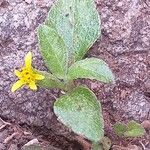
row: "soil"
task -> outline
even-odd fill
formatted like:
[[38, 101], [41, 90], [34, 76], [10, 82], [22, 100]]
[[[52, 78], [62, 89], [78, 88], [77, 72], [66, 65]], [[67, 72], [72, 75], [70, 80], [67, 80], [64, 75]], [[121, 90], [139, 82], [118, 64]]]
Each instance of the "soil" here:
[[[113, 71], [116, 78], [115, 84], [103, 84], [97, 81], [85, 80], [79, 80], [78, 84], [86, 84], [95, 93], [102, 105], [103, 109], [103, 114], [105, 122], [105, 135], [111, 139], [113, 145], [118, 145], [123, 147], [127, 147], [130, 144], [136, 145], [144, 149], [150, 149], [150, 145], [149, 141], [150, 137], [150, 132], [148, 129], [144, 137], [133, 139], [123, 139], [115, 135], [112, 129], [113, 124], [119, 121], [126, 123], [131, 120], [135, 120], [140, 123], [146, 120], [150, 120], [150, 8], [150, 2], [147, 0], [95, 0], [101, 19], [102, 24], [101, 26], [102, 32], [101, 36], [89, 51], [86, 57], [96, 57], [105, 60]], [[39, 24], [43, 23], [50, 8], [54, 1], [55, 0], [0, 0], [0, 117], [11, 124], [0, 130], [0, 150], [20, 150], [23, 145], [33, 138], [37, 138], [44, 146], [49, 145], [53, 146], [51, 150], [58, 148], [61, 150], [83, 150], [81, 144], [75, 140], [77, 136], [59, 122], [53, 112], [53, 104], [60, 91], [56, 89], [50, 90], [40, 88], [36, 93], [24, 88], [13, 94], [10, 90], [11, 86], [16, 80], [13, 74], [14, 68], [18, 68], [23, 62], [24, 55], [30, 50], [32, 50], [34, 57], [33, 63], [35, 67], [41, 70], [45, 70], [43, 62], [38, 49], [36, 30]], [[7, 139], [12, 133], [17, 133], [13, 138]], [[26, 135], [26, 132], [31, 133]]]

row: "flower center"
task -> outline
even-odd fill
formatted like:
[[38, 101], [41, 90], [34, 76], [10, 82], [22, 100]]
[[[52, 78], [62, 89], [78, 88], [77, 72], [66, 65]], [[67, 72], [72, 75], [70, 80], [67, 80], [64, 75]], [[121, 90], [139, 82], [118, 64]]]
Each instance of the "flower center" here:
[[24, 82], [26, 83], [30, 83], [31, 81], [35, 81], [34, 73], [31, 71], [33, 70], [29, 70], [25, 68], [23, 68], [21, 72], [22, 76], [23, 77], [21, 77]]

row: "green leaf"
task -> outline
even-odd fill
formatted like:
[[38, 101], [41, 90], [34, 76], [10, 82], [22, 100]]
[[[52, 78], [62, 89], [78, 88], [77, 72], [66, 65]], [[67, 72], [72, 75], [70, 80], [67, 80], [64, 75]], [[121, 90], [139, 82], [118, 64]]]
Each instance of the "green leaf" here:
[[98, 102], [96, 97], [93, 92], [88, 89], [84, 87], [77, 87], [71, 92], [67, 95], [61, 97], [55, 102], [54, 107], [54, 111], [56, 115], [57, 115], [59, 120], [63, 122], [66, 126], [70, 127], [74, 132], [83, 136], [84, 136], [90, 140], [93, 141], [97, 142], [98, 141], [104, 136], [104, 125], [101, 107], [99, 102]]
[[88, 58], [80, 61], [78, 61], [71, 66], [68, 71], [68, 77], [70, 80], [80, 78], [85, 78], [94, 79], [107, 83], [112, 82], [114, 81], [114, 77], [111, 71], [106, 63], [102, 60], [95, 58]]
[[66, 76], [68, 62], [68, 58], [67, 49], [65, 45], [63, 40], [62, 39], [55, 30], [50, 27], [49, 27], [45, 25], [41, 25], [38, 29], [38, 36], [40, 48], [41, 53], [48, 68], [53, 74], [60, 78], [64, 78], [65, 74]]
[[124, 136], [124, 134], [127, 130], [127, 126], [125, 124], [121, 123], [116, 123], [113, 127], [113, 128], [115, 132], [118, 136]]
[[62, 82], [52, 74], [48, 73], [49, 72], [35, 70], [35, 72], [39, 74], [44, 76], [45, 78], [42, 80], [37, 80], [37, 82], [38, 86], [46, 88], [57, 88], [65, 90], [66, 88], [66, 86], [64, 82]]
[[70, 55], [75, 55], [75, 60], [81, 60], [88, 50], [97, 39], [100, 35], [100, 18], [95, 6], [94, 0], [58, 0], [56, 4], [52, 7], [50, 11], [47, 19], [46, 22], [47, 25], [53, 28], [58, 32], [65, 42], [66, 45], [69, 51]]
[[143, 126], [138, 123], [134, 121], [130, 121], [127, 125], [127, 130], [124, 134], [124, 136], [129, 137], [139, 137], [144, 135], [145, 131], [143, 127], [141, 127]]
[[134, 121], [131, 121], [126, 125], [122, 123], [117, 123], [114, 125], [114, 129], [116, 133], [120, 136], [131, 137], [139, 137], [144, 135], [145, 131], [143, 127], [141, 127], [143, 126]]

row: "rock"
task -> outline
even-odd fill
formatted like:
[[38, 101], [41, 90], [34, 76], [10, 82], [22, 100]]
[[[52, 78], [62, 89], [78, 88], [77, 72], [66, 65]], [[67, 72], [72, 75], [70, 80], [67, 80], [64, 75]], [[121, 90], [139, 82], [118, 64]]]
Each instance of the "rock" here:
[[6, 130], [2, 131], [0, 131], [0, 143], [3, 143], [4, 141], [8, 136], [8, 131]]
[[25, 0], [26, 3], [30, 4], [32, 1], [33, 0]]
[[0, 143], [0, 150], [6, 150], [6, 146], [5, 148], [4, 144]]
[[115, 145], [111, 148], [114, 150], [141, 150], [143, 149], [135, 145], [130, 145], [126, 147], [122, 147], [117, 145]]
[[[150, 110], [150, 103], [147, 101], [145, 96], [139, 92], [141, 91], [139, 90], [135, 89], [137, 90], [132, 91], [132, 90], [128, 92], [131, 92], [127, 94], [125, 98], [123, 98], [121, 99], [125, 101], [118, 100], [120, 101], [114, 101], [113, 103], [113, 107], [117, 109], [118, 110], [126, 112], [126, 113], [123, 114], [122, 117], [130, 117], [134, 116], [135, 121], [136, 120], [140, 120], [142, 121], [147, 118], [146, 117], [148, 113]], [[135, 115], [136, 113], [136, 117]]]
[[52, 4], [54, 0], [33, 0], [34, 4], [41, 7], [47, 7]]
[[[147, 114], [150, 112], [150, 104], [146, 99], [143, 93], [145, 88], [144, 82], [149, 78], [148, 66], [150, 50], [149, 52], [150, 43], [149, 41], [150, 37], [149, 2], [147, 5], [145, 1], [135, 0], [124, 0], [120, 1], [108, 0], [95, 0], [97, 4], [97, 9], [101, 15], [102, 29], [102, 36], [93, 46], [87, 57], [92, 57], [92, 56], [104, 59], [112, 69], [116, 77], [116, 84], [112, 85], [105, 85], [97, 82], [91, 86], [96, 93], [97, 97], [103, 102], [111, 102], [114, 110], [123, 114], [121, 117], [124, 117], [128, 119], [132, 118], [143, 122], [145, 118], [150, 119]], [[30, 126], [42, 126], [49, 129], [54, 134], [63, 136], [72, 139], [66, 128], [62, 126], [62, 124], [57, 122], [53, 112], [53, 104], [55, 100], [52, 95], [58, 96], [58, 90], [48, 90], [40, 88], [35, 92], [31, 91], [26, 88], [23, 88], [12, 94], [10, 90], [13, 83], [17, 80], [13, 72], [15, 68], [17, 68], [23, 65], [23, 59], [26, 53], [31, 49], [33, 53], [33, 65], [38, 69], [45, 70], [44, 64], [40, 55], [37, 42], [36, 29], [45, 20], [47, 13], [53, 2], [53, 0], [34, 0], [31, 2], [30, 0], [26, 0], [27, 2], [20, 0], [10, 0], [4, 5], [0, 6], [0, 109], [0, 115], [10, 120], [22, 124], [26, 124]], [[3, 141], [4, 137], [0, 134], [0, 141]], [[125, 91], [123, 95], [121, 91]]]
[[[17, 79], [14, 74], [14, 69], [19, 67], [23, 65], [23, 59], [25, 55], [28, 51], [32, 49], [33, 55], [33, 63], [36, 68], [43, 70], [45, 69], [44, 65], [37, 49], [37, 42], [35, 29], [37, 28], [40, 23], [44, 22], [48, 9], [44, 8], [40, 8], [34, 7], [34, 4], [32, 3], [29, 5], [23, 2], [19, 3], [15, 0], [9, 2], [9, 6], [12, 6], [12, 10], [3, 9], [5, 15], [0, 16], [0, 50], [1, 48], [0, 55], [0, 108], [1, 106], [0, 113], [1, 115], [18, 123], [26, 123], [29, 125], [41, 126], [46, 125], [50, 126], [50, 123], [53, 115], [52, 108], [54, 100], [50, 93], [53, 93], [57, 98], [57, 90], [56, 92], [39, 88], [36, 93], [28, 89], [24, 88], [13, 94], [10, 90], [12, 85]], [[0, 7], [0, 15], [2, 10]], [[48, 1], [52, 3], [51, 0]], [[49, 8], [51, 5], [49, 3]]]
[[42, 150], [62, 150], [57, 148], [56, 148], [50, 145], [46, 145], [48, 146], [42, 147]]
[[25, 144], [22, 148], [22, 150], [41, 150], [41, 147], [39, 141], [36, 139], [34, 139]]
[[100, 87], [99, 83], [95, 82], [92, 82], [90, 87], [91, 87], [92, 90], [96, 89]]
[[25, 144], [22, 148], [22, 150], [61, 150], [59, 149], [54, 147], [48, 144], [49, 143], [44, 144], [38, 143], [40, 142], [36, 139], [34, 139]]
[[130, 145], [126, 148], [129, 150], [142, 150], [142, 148], [141, 148], [136, 145]]
[[150, 130], [150, 120], [146, 120], [142, 122], [141, 125], [146, 129]]
[[36, 139], [34, 139], [30, 141], [23, 146], [35, 145], [38, 145], [39, 143], [40, 142]]
[[4, 0], [0, 0], [0, 6], [2, 4]]
[[[98, 83], [92, 85], [93, 90], [96, 90], [96, 94], [103, 93], [99, 99], [112, 101], [115, 108], [120, 111], [121, 110], [125, 113], [126, 117], [133, 116], [133, 118], [142, 120], [146, 117], [149, 110], [149, 104], [142, 94], [139, 92], [143, 90], [143, 82], [148, 76], [147, 64], [148, 60], [147, 58], [149, 46], [142, 40], [145, 36], [145, 39], [149, 37], [149, 22], [147, 18], [148, 17], [146, 11], [150, 10], [145, 6], [144, 2], [134, 1], [130, 0], [127, 2], [124, 0], [120, 2], [115, 2], [111, 6], [109, 1], [103, 2], [100, 0], [97, 3], [97, 9], [101, 12], [102, 26], [102, 39], [98, 44], [98, 48], [93, 49], [91, 53], [97, 57], [104, 57], [114, 71], [118, 85], [111, 87], [110, 85], [103, 87]], [[19, 123], [24, 123], [37, 125], [40, 126], [47, 124], [49, 127], [53, 114], [52, 110], [54, 99], [49, 93], [52, 92], [57, 98], [57, 93], [50, 90], [40, 89], [35, 93], [24, 88], [18, 91], [13, 95], [10, 90], [12, 85], [16, 80], [16, 78], [13, 73], [14, 68], [20, 67], [23, 63], [23, 58], [27, 52], [32, 49], [34, 61], [33, 62], [35, 67], [44, 71], [45, 68], [41, 59], [38, 48], [36, 34], [35, 30], [40, 23], [44, 22], [49, 9], [44, 8], [34, 7], [34, 3], [27, 4], [23, 2], [19, 3], [14, 0], [9, 2], [9, 6], [13, 9], [0, 9], [0, 13], [2, 10], [4, 13], [1, 18], [0, 31], [0, 43], [1, 48], [0, 55], [0, 70], [1, 74], [0, 79], [0, 102], [1, 108], [0, 113], [5, 117], [16, 120]], [[125, 90], [126, 86], [128, 87], [126, 97], [120, 98], [120, 91]], [[53, 1], [46, 1], [41, 5], [45, 5], [49, 4], [49, 8]], [[133, 101], [136, 101], [137, 105], [135, 107]], [[128, 104], [129, 108], [126, 107]], [[133, 87], [136, 89], [131, 89]]]
[[12, 144], [11, 144], [8, 150], [19, 150], [17, 146], [18, 145]]
[[[88, 57], [97, 57], [102, 59], [106, 61], [113, 70], [113, 72], [116, 78], [116, 85], [107, 85], [98, 87], [92, 91], [95, 91], [98, 97], [102, 102], [112, 102], [112, 106], [115, 110], [120, 112], [123, 116], [123, 117], [128, 119], [132, 117], [132, 118], [136, 120], [143, 121], [148, 117], [150, 120], [150, 116], [146, 115], [150, 112], [149, 93], [146, 94], [148, 98], [145, 97], [145, 82], [149, 77], [149, 69], [148, 71], [150, 53], [149, 49], [150, 43], [150, 22], [149, 15], [145, 12], [150, 12], [149, 5], [144, 2], [142, 3], [138, 0], [135, 1], [131, 0], [113, 1], [107, 0], [104, 2], [101, 0], [97, 1], [97, 7], [100, 12], [101, 16], [102, 28], [102, 32], [101, 39], [95, 44], [90, 52]], [[125, 94], [121, 94], [123, 90]]]
[[148, 89], [146, 90], [150, 92], [150, 79], [147, 79], [145, 82], [145, 88]]

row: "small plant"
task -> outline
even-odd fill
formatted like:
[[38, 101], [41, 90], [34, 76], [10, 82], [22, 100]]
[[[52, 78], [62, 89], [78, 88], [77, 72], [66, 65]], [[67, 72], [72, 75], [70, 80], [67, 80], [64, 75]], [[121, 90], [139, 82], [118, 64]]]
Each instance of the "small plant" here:
[[99, 142], [104, 136], [104, 125], [102, 113], [101, 106], [97, 99], [95, 95], [89, 88], [82, 86], [77, 86], [73, 80], [80, 78], [94, 79], [105, 83], [109, 83], [114, 82], [114, 77], [111, 71], [108, 66], [103, 60], [96, 58], [88, 58], [84, 59], [84, 56], [95, 41], [99, 38], [100, 34], [100, 19], [93, 0], [58, 0], [56, 4], [52, 7], [45, 22], [38, 27], [38, 36], [40, 52], [49, 71], [47, 72], [39, 71], [32, 68], [28, 71], [28, 66], [31, 68], [31, 53], [27, 54], [26, 59], [30, 56], [30, 63], [26, 61], [26, 68], [21, 71], [22, 72], [15, 71], [15, 73], [23, 83], [18, 83], [13, 86], [12, 91], [14, 91], [20, 87], [24, 84], [28, 84], [31, 89], [36, 89], [36, 85], [47, 88], [58, 88], [63, 91], [66, 94], [58, 98], [54, 104], [54, 112], [58, 117], [59, 120], [74, 131], [76, 133], [90, 140], [93, 144], [93, 150], [101, 149]]
[[127, 137], [140, 137], [144, 135], [145, 131], [143, 127], [141, 127], [143, 126], [134, 121], [130, 121], [128, 124], [118, 123], [117, 122], [114, 126], [114, 130], [118, 136]]

